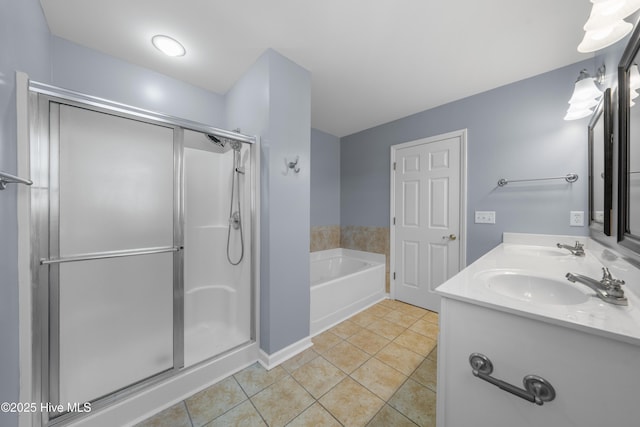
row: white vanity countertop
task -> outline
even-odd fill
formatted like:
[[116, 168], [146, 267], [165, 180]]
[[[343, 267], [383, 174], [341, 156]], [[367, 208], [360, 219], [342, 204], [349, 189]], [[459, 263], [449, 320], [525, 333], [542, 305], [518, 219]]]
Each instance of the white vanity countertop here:
[[[609, 249], [586, 237], [505, 233], [502, 243], [437, 288], [436, 292], [444, 297], [463, 301], [510, 313], [623, 341], [640, 346], [640, 271]], [[553, 280], [549, 284], [553, 287], [555, 281], [565, 282], [571, 294], [580, 296], [580, 301], [574, 304], [552, 304], [532, 298], [507, 296], [492, 289], [484, 279], [489, 274], [519, 274]], [[585, 275], [598, 280], [602, 278], [603, 266], [609, 267], [612, 277], [626, 281], [623, 289], [628, 300], [628, 306], [619, 306], [607, 303], [596, 297], [594, 291], [582, 284], [569, 282], [565, 277], [568, 272]], [[585, 244], [586, 256], [575, 256], [565, 249], [557, 249], [556, 242], [573, 245], [577, 239]]]

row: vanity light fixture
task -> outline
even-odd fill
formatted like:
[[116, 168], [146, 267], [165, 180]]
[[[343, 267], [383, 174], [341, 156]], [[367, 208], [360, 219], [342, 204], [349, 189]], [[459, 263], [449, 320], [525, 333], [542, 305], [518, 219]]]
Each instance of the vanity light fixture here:
[[184, 56], [186, 53], [185, 47], [176, 40], [168, 36], [164, 35], [156, 35], [152, 37], [152, 44], [159, 50], [168, 56], [175, 57]]
[[[603, 94], [596, 85], [596, 79], [590, 76], [585, 68], [580, 73], [578, 78], [575, 84], [573, 93], [569, 102], [570, 106], [563, 120], [575, 120], [589, 116], [593, 113], [593, 109], [598, 103]], [[598, 81], [604, 80], [605, 72], [604, 64], [598, 71]]]
[[589, 18], [584, 26], [585, 34], [583, 39], [578, 48], [578, 52], [587, 53], [597, 51], [613, 44], [625, 37], [633, 28], [632, 24], [623, 20], [640, 9], [640, 0], [590, 0], [593, 4], [592, 10]]

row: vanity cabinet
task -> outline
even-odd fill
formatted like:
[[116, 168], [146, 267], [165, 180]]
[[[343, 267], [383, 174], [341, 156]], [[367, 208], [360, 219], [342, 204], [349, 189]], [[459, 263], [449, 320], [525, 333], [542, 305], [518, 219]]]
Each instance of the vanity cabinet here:
[[[640, 347], [631, 340], [612, 338], [603, 333], [591, 333], [540, 320], [514, 311], [497, 309], [470, 301], [444, 297], [441, 304], [438, 361], [437, 427], [463, 427], [476, 426], [499, 427], [534, 426], [563, 427], [627, 427], [640, 426]], [[473, 353], [483, 353], [494, 363], [492, 376], [522, 388], [525, 375], [534, 374], [544, 378], [552, 385], [556, 393], [555, 399], [540, 406], [513, 395], [473, 375], [469, 357]], [[584, 315], [597, 317], [596, 313]]]

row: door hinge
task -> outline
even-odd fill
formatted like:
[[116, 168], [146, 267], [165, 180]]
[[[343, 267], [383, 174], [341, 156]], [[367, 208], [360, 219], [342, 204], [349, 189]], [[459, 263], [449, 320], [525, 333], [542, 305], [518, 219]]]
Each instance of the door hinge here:
[[396, 225], [396, 217], [393, 217], [393, 225]]
[[396, 168], [396, 162], [393, 162], [393, 169], [395, 172]]
[[394, 271], [393, 276], [394, 281], [396, 278], [396, 274]]

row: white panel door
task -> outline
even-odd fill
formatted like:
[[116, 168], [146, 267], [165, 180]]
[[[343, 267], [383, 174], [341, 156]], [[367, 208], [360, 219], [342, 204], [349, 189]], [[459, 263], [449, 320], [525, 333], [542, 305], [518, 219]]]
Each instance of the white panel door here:
[[395, 273], [394, 288], [394, 297], [399, 300], [438, 312], [440, 299], [433, 291], [438, 286], [458, 272], [461, 267], [461, 234], [462, 136], [447, 136], [430, 138], [403, 144], [395, 148], [395, 164], [393, 192], [395, 222], [393, 247], [395, 264], [391, 271]]

